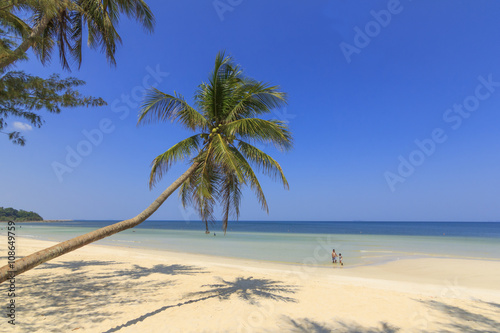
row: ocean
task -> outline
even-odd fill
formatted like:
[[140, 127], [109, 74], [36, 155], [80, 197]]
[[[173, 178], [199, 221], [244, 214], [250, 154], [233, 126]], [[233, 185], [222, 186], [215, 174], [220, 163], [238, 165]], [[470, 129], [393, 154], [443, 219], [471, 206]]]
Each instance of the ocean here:
[[[140, 225], [97, 242], [97, 244], [184, 252], [295, 264], [307, 264], [323, 266], [331, 265], [331, 252], [333, 248], [338, 253], [342, 253], [346, 268], [364, 265], [378, 264], [398, 259], [439, 257], [495, 260], [500, 261], [500, 222], [365, 222], [269, 221], [244, 221], [230, 222], [226, 236], [222, 231], [219, 223], [210, 227], [211, 233], [206, 235], [204, 223], [193, 221], [147, 221]], [[113, 224], [118, 221], [90, 221], [81, 220], [74, 221], [47, 223], [19, 223], [15, 236], [44, 240], [63, 241], [107, 225]], [[1, 225], [0, 235], [6, 235], [5, 227]]]

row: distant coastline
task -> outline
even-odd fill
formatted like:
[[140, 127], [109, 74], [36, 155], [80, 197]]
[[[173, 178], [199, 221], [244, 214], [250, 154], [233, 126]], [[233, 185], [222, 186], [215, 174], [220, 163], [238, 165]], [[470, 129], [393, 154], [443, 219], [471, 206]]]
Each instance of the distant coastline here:
[[[30, 221], [14, 221], [17, 223], [47, 223], [62, 222], [66, 222], [75, 221], [71, 219], [61, 219], [59, 220], [48, 220]], [[8, 222], [6, 221], [1, 221], [4, 222]]]

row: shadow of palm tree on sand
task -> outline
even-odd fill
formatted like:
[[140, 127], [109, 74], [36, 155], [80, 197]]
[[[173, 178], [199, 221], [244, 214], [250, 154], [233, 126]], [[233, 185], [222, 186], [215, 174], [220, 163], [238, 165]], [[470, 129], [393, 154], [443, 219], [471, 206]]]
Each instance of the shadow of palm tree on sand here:
[[439, 332], [446, 333], [458, 332], [481, 333], [496, 333], [500, 332], [500, 322], [498, 314], [498, 310], [499, 304], [495, 303], [480, 301], [475, 302], [478, 312], [476, 312], [472, 309], [463, 308], [458, 306], [434, 300], [427, 301], [418, 301], [433, 309], [441, 312], [448, 317], [454, 318], [450, 323], [443, 323], [443, 329]]
[[281, 293], [295, 293], [297, 287], [289, 285], [284, 285], [279, 281], [267, 279], [255, 279], [251, 277], [246, 278], [242, 277], [238, 277], [233, 281], [229, 281], [219, 278], [220, 283], [205, 285], [201, 287], [209, 287], [210, 289], [202, 291], [190, 293], [185, 296], [187, 298], [193, 298], [180, 303], [164, 306], [154, 311], [145, 314], [116, 327], [112, 328], [104, 333], [116, 332], [124, 328], [135, 324], [164, 311], [170, 308], [178, 307], [214, 298], [218, 298], [222, 301], [227, 300], [233, 295], [254, 305], [259, 304], [258, 299], [268, 299], [276, 301], [291, 302], [296, 302], [295, 298], [281, 295]]
[[293, 293], [297, 290], [294, 286], [281, 284], [281, 282], [267, 279], [255, 279], [251, 277], [246, 278], [242, 277], [238, 277], [235, 281], [227, 281], [219, 277], [220, 283], [201, 286], [211, 288], [208, 290], [191, 293], [186, 296], [191, 297], [199, 297], [203, 296], [218, 297], [222, 300], [230, 299], [228, 298], [235, 294], [237, 297], [254, 305], [258, 305], [258, 298], [287, 302], [297, 302], [294, 298], [281, 295], [279, 293]]

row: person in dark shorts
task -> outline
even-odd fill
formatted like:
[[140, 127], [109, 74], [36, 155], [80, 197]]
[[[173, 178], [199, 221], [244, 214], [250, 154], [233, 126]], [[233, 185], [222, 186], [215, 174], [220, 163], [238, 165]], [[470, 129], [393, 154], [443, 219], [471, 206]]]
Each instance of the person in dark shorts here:
[[332, 263], [336, 263], [337, 261], [337, 255], [335, 251], [335, 249], [333, 249], [332, 254]]

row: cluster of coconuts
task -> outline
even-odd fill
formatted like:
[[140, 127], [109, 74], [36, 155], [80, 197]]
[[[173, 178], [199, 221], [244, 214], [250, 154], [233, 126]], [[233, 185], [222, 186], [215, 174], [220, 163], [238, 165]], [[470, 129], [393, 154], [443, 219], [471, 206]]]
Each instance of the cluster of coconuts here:
[[220, 127], [220, 125], [216, 126], [218, 127], [213, 128], [210, 134], [210, 136], [212, 136], [216, 133], [217, 133]]
[[[220, 124], [216, 127], [215, 127], [212, 129], [210, 134], [205, 134], [207, 133], [202, 134], [201, 137], [206, 140], [204, 141], [206, 142], [220, 131], [222, 124]], [[232, 144], [236, 136], [232, 135], [228, 137], [228, 142]]]

